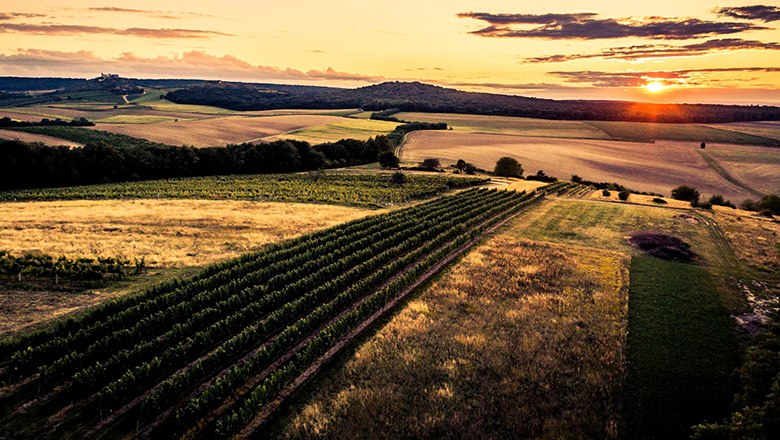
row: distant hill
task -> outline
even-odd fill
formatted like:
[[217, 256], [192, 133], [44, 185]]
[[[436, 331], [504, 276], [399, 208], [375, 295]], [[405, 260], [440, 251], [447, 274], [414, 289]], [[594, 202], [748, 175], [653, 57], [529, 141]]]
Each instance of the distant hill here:
[[552, 119], [709, 123], [765, 120], [780, 120], [780, 107], [697, 104], [656, 104], [613, 101], [555, 100], [496, 94], [468, 92], [416, 82], [386, 82], [380, 84], [353, 89], [262, 84], [227, 83], [207, 83], [167, 93], [166, 99], [178, 103], [211, 105], [236, 110], [261, 110], [291, 108], [304, 108], [325, 109], [358, 107], [368, 110], [380, 110], [394, 108], [404, 111], [438, 112], [530, 117]]

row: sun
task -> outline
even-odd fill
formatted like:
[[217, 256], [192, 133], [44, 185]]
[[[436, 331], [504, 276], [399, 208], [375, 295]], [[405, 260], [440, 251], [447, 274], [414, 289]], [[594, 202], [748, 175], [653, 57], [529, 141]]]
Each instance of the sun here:
[[657, 93], [662, 91], [666, 89], [667, 87], [665, 84], [660, 81], [651, 81], [646, 84], [642, 86], [652, 93]]

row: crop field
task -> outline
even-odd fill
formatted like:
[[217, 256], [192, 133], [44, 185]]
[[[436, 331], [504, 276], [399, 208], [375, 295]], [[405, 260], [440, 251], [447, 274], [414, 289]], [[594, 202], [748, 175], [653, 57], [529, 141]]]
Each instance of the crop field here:
[[208, 199], [323, 203], [377, 208], [432, 197], [448, 190], [483, 184], [487, 182], [485, 178], [454, 177], [435, 175], [408, 175], [405, 183], [401, 185], [392, 183], [389, 174], [381, 173], [318, 173], [246, 175], [185, 178], [44, 189], [35, 189], [0, 192], [0, 201], [86, 200], [119, 199]]
[[355, 438], [357, 433], [376, 433], [377, 438], [618, 438], [626, 330], [627, 286], [626, 257], [614, 251], [593, 252], [591, 248], [534, 242], [521, 238], [521, 225], [516, 219], [494, 237], [479, 245], [417, 297], [312, 388], [311, 397], [292, 407], [277, 428], [279, 438]]
[[71, 147], [79, 147], [84, 145], [82, 144], [51, 136], [40, 134], [20, 131], [0, 129], [0, 139], [19, 140], [24, 142], [39, 143], [52, 146], [58, 146], [63, 145]]
[[[707, 155], [717, 162], [726, 172], [741, 182], [749, 182], [750, 186], [761, 193], [780, 193], [780, 151], [771, 148], [735, 146], [714, 144], [699, 152]], [[749, 197], [755, 199], [755, 195]]]
[[336, 141], [349, 138], [354, 139], [363, 140], [380, 135], [384, 135], [390, 133], [400, 124], [393, 122], [353, 118], [341, 118], [340, 120], [329, 123], [325, 125], [310, 125], [305, 128], [289, 131], [284, 133], [269, 137], [265, 140], [284, 139], [293, 139], [306, 141], [312, 144], [316, 144]]
[[710, 143], [742, 144], [747, 145], [780, 146], [780, 140], [735, 131], [725, 128], [720, 128], [721, 124], [702, 125], [698, 124], [670, 124], [614, 121], [588, 121], [589, 124], [605, 132], [612, 138], [616, 140], [622, 140], [644, 142], [660, 140], [669, 140], [685, 142], [690, 142], [693, 147], [703, 142]]
[[726, 130], [734, 131], [751, 135], [780, 140], [780, 122], [776, 121], [760, 121], [756, 122], [747, 122], [710, 125], [710, 127]]
[[[618, 182], [636, 190], [669, 195], [672, 188], [681, 185], [693, 185], [706, 195], [719, 194], [736, 201], [756, 197], [753, 186], [757, 183], [749, 173], [739, 180], [740, 186], [728, 180], [709, 164], [700, 153], [698, 145], [687, 145], [671, 141], [660, 141], [650, 144], [601, 140], [561, 139], [510, 136], [490, 134], [473, 134], [433, 131], [419, 131], [410, 134], [401, 151], [401, 159], [412, 163], [430, 157], [439, 158], [446, 164], [455, 163], [459, 158], [485, 169], [492, 169], [497, 159], [503, 156], [515, 157], [523, 166], [527, 174], [532, 174], [541, 169], [550, 175], [566, 179], [575, 174], [589, 180], [598, 181]], [[736, 155], [760, 152], [776, 157], [776, 149], [733, 145], [718, 145], [713, 148]], [[764, 167], [757, 164], [758, 172], [771, 183], [780, 177], [780, 167], [770, 164]]]
[[0, 399], [3, 431], [17, 438], [53, 438], [94, 436], [108, 439], [126, 435], [165, 437], [183, 435], [188, 438], [225, 438], [254, 434], [280, 400], [288, 396], [323, 363], [416, 286], [474, 243], [474, 237], [495, 227], [544, 195], [482, 189], [471, 190], [386, 214], [369, 217], [278, 244], [208, 268], [191, 279], [155, 285], [142, 293], [115, 300], [57, 324], [1, 342], [4, 380], [10, 383]]
[[109, 124], [99, 123], [94, 128], [100, 130], [142, 138], [161, 143], [172, 145], [190, 145], [198, 147], [213, 146], [223, 146], [230, 143], [238, 143], [261, 140], [273, 136], [311, 126], [317, 126], [342, 121], [341, 117], [318, 115], [286, 115], [282, 116], [253, 117], [241, 116], [231, 116], [172, 122], [163, 122], [152, 125], [144, 124]]
[[393, 115], [402, 120], [426, 122], [444, 122], [453, 127], [454, 132], [471, 133], [498, 134], [521, 136], [586, 139], [611, 139], [606, 133], [582, 121], [566, 121], [511, 117], [462, 114], [403, 112]]

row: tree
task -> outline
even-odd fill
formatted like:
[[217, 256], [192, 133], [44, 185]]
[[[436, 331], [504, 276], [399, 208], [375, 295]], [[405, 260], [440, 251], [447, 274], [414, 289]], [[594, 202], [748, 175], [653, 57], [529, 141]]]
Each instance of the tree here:
[[467, 163], [465, 160], [461, 159], [459, 159], [455, 165], [455, 168], [462, 171], [464, 170], [467, 164]]
[[399, 171], [394, 173], [393, 173], [391, 177], [391, 183], [398, 185], [403, 185], [406, 181], [406, 175]]
[[620, 191], [618, 194], [618, 198], [623, 201], [629, 200], [628, 199], [631, 193], [628, 191]]
[[396, 168], [400, 165], [399, 158], [391, 151], [385, 151], [378, 154], [378, 159], [379, 163], [382, 168]]
[[515, 177], [520, 178], [523, 174], [523, 169], [520, 163], [516, 159], [509, 157], [501, 157], [497, 162], [495, 166], [494, 173], [495, 175], [505, 177]]
[[610, 197], [611, 196], [611, 192], [607, 189], [603, 189], [605, 190], [602, 190], [602, 196], [606, 197]]
[[433, 170], [440, 168], [440, 160], [436, 158], [425, 158], [421, 163], [421, 167]]
[[706, 143], [704, 142], [703, 142], [700, 144], [700, 148], [703, 149], [707, 148], [706, 147]]
[[672, 190], [671, 195], [673, 199], [692, 202], [692, 204], [698, 204], [700, 194], [696, 188], [688, 186], [683, 185], [676, 188]]
[[771, 212], [776, 215], [780, 215], [780, 197], [776, 194], [766, 194], [758, 203], [760, 210], [767, 210]]

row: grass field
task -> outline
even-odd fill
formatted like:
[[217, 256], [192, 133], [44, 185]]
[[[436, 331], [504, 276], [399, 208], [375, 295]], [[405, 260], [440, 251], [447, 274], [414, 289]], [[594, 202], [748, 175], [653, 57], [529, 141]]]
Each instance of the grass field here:
[[376, 208], [404, 203], [418, 199], [429, 198], [454, 188], [462, 188], [486, 183], [486, 179], [458, 177], [427, 174], [407, 174], [407, 181], [402, 185], [392, 183], [388, 173], [359, 173], [325, 172], [316, 173], [251, 175], [199, 177], [42, 189], [36, 189], [0, 192], [0, 201], [82, 200], [87, 199], [203, 199], [300, 202], [322, 203]]
[[71, 147], [81, 147], [83, 144], [47, 135], [11, 130], [6, 130], [0, 129], [0, 139], [19, 140], [25, 142], [33, 142], [53, 146], [58, 146], [63, 145]]
[[715, 281], [705, 268], [691, 264], [670, 262], [647, 256], [634, 256], [631, 263], [630, 278], [628, 344], [627, 357], [628, 371], [626, 397], [626, 429], [629, 438], [689, 438], [689, 427], [704, 420], [718, 420], [726, 414], [735, 392], [732, 374], [739, 363], [739, 353], [733, 324], [716, 295]]
[[312, 397], [289, 413], [276, 435], [285, 438], [359, 438], [366, 435], [377, 438], [617, 438], [622, 384], [626, 302], [624, 256], [611, 252], [594, 253], [585, 248], [536, 243], [519, 238], [521, 231], [513, 224], [472, 251], [411, 302], [316, 386]]
[[404, 112], [393, 115], [399, 119], [411, 121], [430, 122], [446, 122], [455, 132], [470, 133], [502, 134], [507, 135], [564, 138], [589, 139], [610, 139], [608, 135], [602, 131], [582, 121], [565, 121], [512, 117], [459, 114]]
[[730, 130], [751, 135], [780, 140], [780, 122], [776, 121], [759, 121], [755, 122], [748, 122], [711, 125], [711, 127], [724, 130]]
[[[712, 145], [701, 152], [710, 156], [731, 175], [740, 181], [749, 183], [751, 187], [763, 193], [780, 193], [780, 152], [769, 148], [753, 147], [742, 147], [736, 148], [724, 145]], [[750, 198], [756, 199], [755, 195]]]
[[337, 121], [334, 121], [325, 125], [312, 125], [305, 128], [290, 131], [266, 138], [267, 140], [280, 139], [293, 139], [306, 141], [312, 144], [316, 144], [336, 141], [349, 138], [354, 139], [363, 140], [380, 135], [384, 135], [390, 133], [400, 124], [393, 122], [354, 118], [343, 118]]

